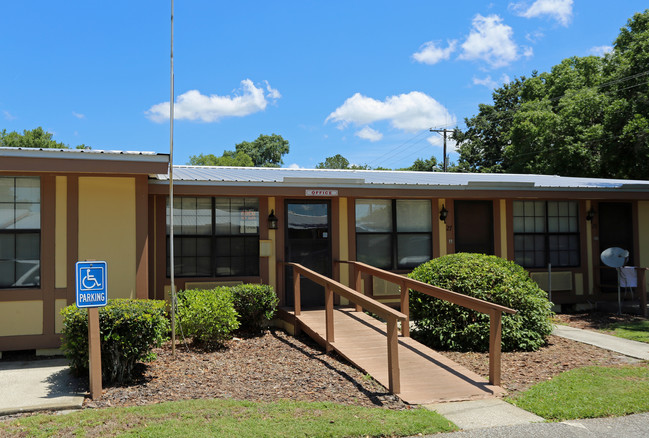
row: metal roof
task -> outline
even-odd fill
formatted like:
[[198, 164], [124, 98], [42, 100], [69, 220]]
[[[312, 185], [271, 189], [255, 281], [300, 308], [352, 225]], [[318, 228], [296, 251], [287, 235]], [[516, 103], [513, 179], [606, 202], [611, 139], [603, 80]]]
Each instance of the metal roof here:
[[[649, 192], [649, 181], [552, 176], [544, 175], [428, 172], [402, 171], [357, 170], [310, 169], [200, 166], [180, 166], [174, 166], [174, 183], [184, 185], [215, 185], [305, 187], [348, 188], [370, 187], [424, 189], [496, 190], [604, 190]], [[155, 178], [158, 184], [168, 181], [168, 174], [159, 174]]]
[[109, 150], [77, 149], [34, 148], [0, 147], [0, 157], [18, 157], [41, 158], [87, 159], [100, 160], [115, 160], [169, 162], [169, 154], [164, 154], [153, 152], [125, 151]]

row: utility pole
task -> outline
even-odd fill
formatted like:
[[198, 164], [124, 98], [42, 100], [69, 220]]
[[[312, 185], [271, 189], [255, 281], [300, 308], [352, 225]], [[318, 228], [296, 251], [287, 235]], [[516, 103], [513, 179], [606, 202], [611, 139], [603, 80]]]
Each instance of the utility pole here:
[[454, 130], [444, 129], [432, 129], [431, 127], [430, 132], [444, 133], [443, 134], [443, 171], [446, 172], [447, 170], [447, 133], [452, 133], [453, 131]]

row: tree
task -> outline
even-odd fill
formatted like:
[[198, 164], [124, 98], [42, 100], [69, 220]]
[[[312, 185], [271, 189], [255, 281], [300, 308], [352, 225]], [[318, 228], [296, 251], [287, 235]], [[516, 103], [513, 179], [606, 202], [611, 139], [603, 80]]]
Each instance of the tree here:
[[237, 153], [242, 152], [249, 156], [252, 160], [255, 167], [279, 167], [283, 162], [282, 157], [289, 152], [289, 142], [280, 135], [275, 134], [269, 135], [265, 135], [261, 134], [257, 139], [252, 142], [245, 141], [234, 146]]
[[429, 172], [438, 171], [442, 171], [443, 169], [437, 161], [437, 159], [432, 155], [430, 159], [423, 159], [419, 158], [415, 160], [415, 162], [409, 167], [399, 170], [416, 171], [422, 171]]
[[[4, 128], [0, 133], [0, 146], [5, 147], [38, 148], [46, 148], [69, 149], [69, 146], [63, 143], [53, 140], [53, 134], [45, 131], [42, 127], [38, 127], [32, 130], [23, 130], [22, 134], [15, 131], [7, 132]], [[90, 147], [82, 144], [76, 147], [78, 149], [90, 149]]]
[[477, 115], [466, 119], [467, 131], [456, 130], [454, 134], [460, 155], [458, 166], [464, 171], [489, 172], [537, 173], [573, 176], [649, 179], [649, 86], [647, 66], [649, 62], [649, 10], [632, 16], [615, 41], [612, 53], [601, 57], [592, 56], [567, 58], [547, 72], [517, 79], [494, 91], [492, 105], [481, 104]]
[[242, 152], [224, 151], [223, 155], [219, 157], [212, 154], [200, 154], [196, 156], [190, 156], [190, 160], [188, 164], [200, 166], [221, 166], [244, 167], [254, 167], [254, 164], [251, 158], [246, 154]]
[[331, 157], [327, 157], [324, 162], [320, 162], [316, 167], [318, 169], [349, 169], [349, 160], [339, 154], [335, 154], [337, 155]]

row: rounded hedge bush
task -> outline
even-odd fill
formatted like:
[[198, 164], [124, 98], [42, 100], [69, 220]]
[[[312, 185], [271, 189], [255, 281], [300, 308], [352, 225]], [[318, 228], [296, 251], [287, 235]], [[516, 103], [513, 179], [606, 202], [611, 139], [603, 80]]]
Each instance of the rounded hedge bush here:
[[[154, 360], [156, 356], [151, 350], [155, 347], [159, 347], [167, 337], [169, 329], [169, 321], [166, 315], [166, 305], [165, 301], [124, 299], [110, 299], [106, 306], [98, 308], [100, 331], [102, 382], [122, 384], [132, 379], [136, 363]], [[89, 366], [88, 335], [88, 313], [86, 309], [79, 309], [74, 304], [61, 310], [63, 318], [62, 348], [70, 363], [71, 369], [78, 375], [87, 374]]]
[[[502, 351], [534, 351], [546, 344], [546, 339], [552, 330], [552, 303], [547, 299], [547, 295], [529, 276], [528, 272], [515, 263], [497, 257], [482, 254], [458, 253], [434, 259], [415, 268], [408, 276], [412, 279], [518, 310], [516, 315], [502, 314]], [[433, 349], [463, 351], [488, 351], [490, 333], [489, 316], [412, 290], [410, 300], [410, 317], [415, 326], [413, 336]]]
[[260, 331], [274, 317], [279, 300], [272, 287], [268, 285], [260, 284], [243, 284], [230, 287], [232, 294], [234, 307], [239, 316], [239, 321], [240, 325], [239, 330], [243, 331], [254, 332]]
[[225, 340], [230, 339], [232, 332], [239, 327], [238, 315], [234, 307], [232, 293], [229, 287], [219, 287], [209, 290], [189, 290], [181, 291], [178, 295], [178, 301], [177, 312], [179, 324], [182, 331], [182, 335], [190, 337], [197, 343], [203, 344], [208, 347], [219, 347]]

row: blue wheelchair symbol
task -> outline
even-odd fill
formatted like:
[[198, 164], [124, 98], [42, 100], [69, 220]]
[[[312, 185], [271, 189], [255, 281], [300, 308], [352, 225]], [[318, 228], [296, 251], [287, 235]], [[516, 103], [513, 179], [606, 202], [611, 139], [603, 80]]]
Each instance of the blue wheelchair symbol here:
[[[96, 268], [85, 268], [81, 270], [83, 275], [81, 282], [81, 291], [92, 290], [102, 290], [102, 285], [100, 281], [103, 277], [103, 268], [98, 267]], [[99, 277], [99, 281], [95, 275], [95, 273]]]

